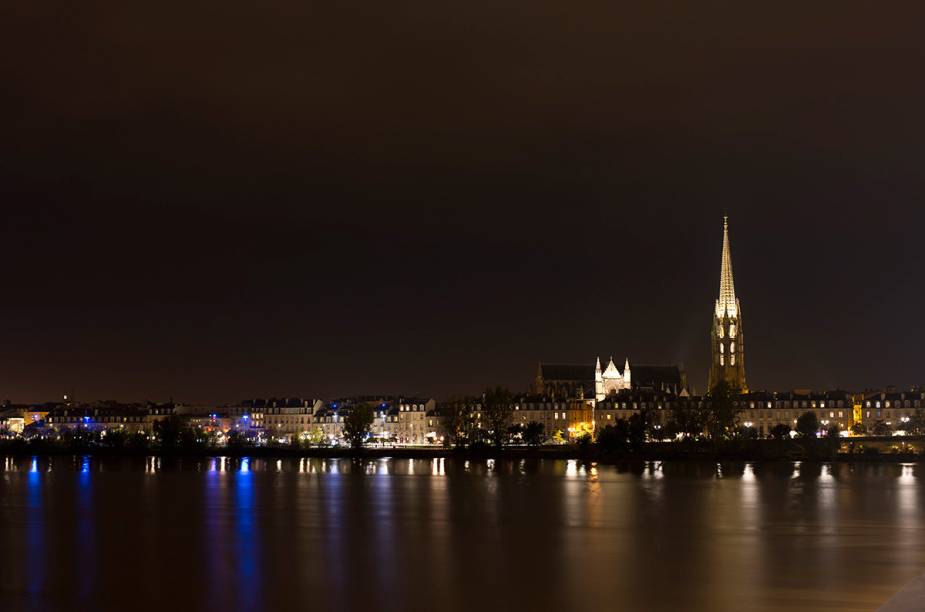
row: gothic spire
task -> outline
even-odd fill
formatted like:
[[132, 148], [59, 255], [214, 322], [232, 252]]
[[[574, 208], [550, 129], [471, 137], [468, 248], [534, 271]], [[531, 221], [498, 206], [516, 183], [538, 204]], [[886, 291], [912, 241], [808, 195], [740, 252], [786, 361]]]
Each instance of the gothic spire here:
[[728, 217], [724, 215], [724, 228], [719, 297], [716, 303], [716, 316], [721, 317], [725, 316], [736, 317], [738, 313], [738, 306], [735, 294], [728, 230]]

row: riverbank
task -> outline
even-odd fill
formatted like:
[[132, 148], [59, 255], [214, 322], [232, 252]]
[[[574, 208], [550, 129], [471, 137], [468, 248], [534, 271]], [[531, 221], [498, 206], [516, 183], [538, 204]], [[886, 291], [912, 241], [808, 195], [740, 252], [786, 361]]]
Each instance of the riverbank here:
[[340, 447], [232, 446], [213, 447], [201, 446], [163, 448], [156, 445], [118, 448], [92, 445], [67, 445], [19, 440], [0, 442], [0, 454], [8, 456], [41, 456], [64, 455], [227, 457], [361, 459], [399, 458], [410, 459], [455, 458], [478, 460], [519, 460], [524, 459], [579, 460], [606, 464], [630, 461], [821, 461], [894, 463], [925, 462], [925, 453], [918, 451], [925, 446], [925, 437], [909, 437], [898, 443], [895, 438], [853, 438], [836, 446], [825, 440], [764, 440], [734, 441], [716, 445], [711, 443], [647, 443], [637, 450], [607, 450], [595, 445], [566, 445], [531, 447], [504, 447], [500, 449], [485, 446], [459, 449], [438, 447], [370, 447], [359, 449]]

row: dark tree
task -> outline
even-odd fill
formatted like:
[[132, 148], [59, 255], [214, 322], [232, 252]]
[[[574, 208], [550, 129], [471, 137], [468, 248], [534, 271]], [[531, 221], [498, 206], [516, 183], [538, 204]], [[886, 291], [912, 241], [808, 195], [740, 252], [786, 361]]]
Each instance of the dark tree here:
[[737, 417], [740, 410], [736, 405], [736, 401], [739, 391], [731, 387], [725, 381], [721, 381], [707, 394], [710, 404], [708, 416], [707, 427], [713, 440], [722, 440], [734, 437]]
[[441, 406], [441, 413], [448, 443], [454, 446], [458, 449], [464, 447], [468, 438], [468, 434], [472, 427], [472, 407], [476, 402], [471, 399], [452, 399]]
[[134, 449], [143, 449], [148, 447], [149, 440], [147, 434], [142, 431], [137, 431], [127, 437], [127, 447]]
[[231, 430], [227, 436], [227, 443], [228, 447], [237, 449], [250, 447], [252, 445], [251, 441], [244, 432], [236, 430]]
[[154, 422], [154, 429], [155, 435], [162, 449], [173, 449], [178, 447], [180, 442], [183, 428], [182, 420], [177, 415], [171, 415]]
[[358, 404], [350, 406], [343, 420], [343, 433], [344, 437], [354, 449], [358, 449], [362, 448], [370, 432], [374, 417], [373, 407], [365, 404]]
[[106, 446], [115, 449], [123, 449], [125, 446], [129, 435], [122, 429], [114, 429], [107, 432], [103, 440]]
[[893, 431], [892, 427], [881, 420], [875, 422], [872, 428], [872, 434], [875, 436], [891, 436]]
[[523, 439], [526, 444], [534, 447], [539, 446], [545, 442], [547, 438], [544, 424], [536, 421], [532, 421], [523, 426]]
[[672, 419], [676, 425], [678, 432], [684, 434], [688, 437], [694, 439], [703, 434], [708, 422], [708, 414], [700, 407], [691, 403], [683, 403], [679, 401], [675, 405], [672, 410]]
[[783, 423], [779, 423], [771, 428], [769, 434], [771, 438], [780, 440], [789, 439], [791, 432], [791, 427], [787, 424]]
[[625, 452], [629, 446], [630, 430], [629, 423], [624, 419], [621, 418], [616, 420], [614, 424], [605, 427], [598, 431], [597, 436], [597, 444], [604, 452], [611, 453], [616, 453]]
[[797, 418], [796, 429], [800, 436], [806, 438], [811, 438], [815, 437], [820, 428], [820, 423], [815, 413], [811, 411], [806, 411]]
[[642, 449], [646, 440], [646, 436], [652, 425], [650, 415], [646, 409], [630, 416], [628, 420], [628, 439], [631, 450], [638, 451]]
[[501, 386], [488, 389], [484, 394], [482, 402], [482, 414], [490, 440], [496, 448], [501, 448], [504, 443], [507, 426], [511, 413], [512, 394]]
[[920, 408], [915, 410], [915, 414], [911, 417], [905, 425], [906, 432], [911, 435], [920, 435], [925, 433], [925, 412]]

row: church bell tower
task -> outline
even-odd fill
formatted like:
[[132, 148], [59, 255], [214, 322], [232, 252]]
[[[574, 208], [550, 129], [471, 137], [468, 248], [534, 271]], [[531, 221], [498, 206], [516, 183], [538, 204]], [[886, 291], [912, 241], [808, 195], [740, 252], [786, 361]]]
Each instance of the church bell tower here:
[[723, 380], [728, 386], [743, 393], [748, 391], [745, 374], [744, 357], [744, 339], [741, 307], [735, 294], [728, 229], [728, 218], [724, 216], [724, 227], [719, 295], [715, 305], [711, 337], [711, 347], [712, 357], [708, 388], [712, 389]]

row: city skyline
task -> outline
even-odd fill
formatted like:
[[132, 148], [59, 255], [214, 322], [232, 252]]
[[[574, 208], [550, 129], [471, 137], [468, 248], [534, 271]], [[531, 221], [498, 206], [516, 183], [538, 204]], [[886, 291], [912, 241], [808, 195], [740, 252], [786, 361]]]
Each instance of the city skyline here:
[[259, 612], [265, 610], [552, 612], [591, 609], [705, 612], [827, 610], [908, 612], [925, 602], [925, 345], [922, 229], [925, 225], [925, 81], [919, 78], [924, 48], [919, 6], [840, 2], [798, 3], [309, 1], [112, 3], [6, 0], [0, 13], [0, 501], [0, 597], [8, 610]]

